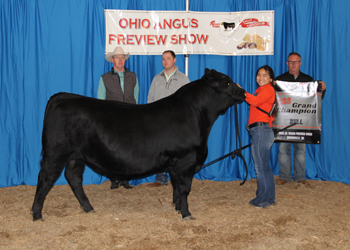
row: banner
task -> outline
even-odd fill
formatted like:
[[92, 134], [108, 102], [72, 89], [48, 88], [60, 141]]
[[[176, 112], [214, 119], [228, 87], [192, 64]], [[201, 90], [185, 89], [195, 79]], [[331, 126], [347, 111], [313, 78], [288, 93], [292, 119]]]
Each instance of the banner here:
[[166, 50], [172, 50], [177, 54], [205, 54], [228, 55], [272, 55], [274, 46], [274, 11], [227, 12], [195, 12], [173, 11], [141, 11], [119, 10], [105, 10], [106, 40], [105, 53], [113, 51], [115, 47], [122, 46], [124, 50], [136, 55], [154, 55], [161, 54]]
[[276, 81], [276, 93], [278, 114], [273, 123], [273, 129], [275, 133], [279, 130], [292, 124], [297, 123], [289, 128], [275, 134], [275, 141], [279, 141], [300, 142], [314, 144], [319, 144], [321, 140], [321, 121], [322, 99], [322, 86], [317, 81], [309, 82], [294, 82]]

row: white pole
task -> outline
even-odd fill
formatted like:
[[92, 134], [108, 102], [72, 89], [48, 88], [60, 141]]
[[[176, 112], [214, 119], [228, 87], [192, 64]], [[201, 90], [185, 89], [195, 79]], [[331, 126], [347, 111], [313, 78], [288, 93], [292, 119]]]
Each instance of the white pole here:
[[[189, 54], [185, 54], [185, 75], [188, 76], [188, 64]], [[186, 11], [189, 11], [189, 0], [186, 0]]]

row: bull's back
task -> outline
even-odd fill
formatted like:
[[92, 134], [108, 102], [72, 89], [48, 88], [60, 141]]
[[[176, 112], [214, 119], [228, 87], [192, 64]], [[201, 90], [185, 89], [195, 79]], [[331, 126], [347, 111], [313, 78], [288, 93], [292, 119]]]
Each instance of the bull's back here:
[[[71, 159], [79, 159], [84, 161], [97, 172], [106, 175], [106, 173], [100, 172], [104, 166], [122, 166], [117, 169], [110, 168], [107, 172], [125, 172], [127, 166], [133, 165], [140, 176], [157, 167], [161, 168], [173, 157], [181, 158], [186, 156], [189, 150], [200, 147], [203, 141], [200, 137], [200, 131], [198, 131], [196, 117], [188, 113], [179, 101], [168, 99], [150, 104], [140, 105], [127, 104], [111, 101], [100, 100], [72, 94], [61, 93], [52, 97], [47, 106], [44, 122], [43, 137], [43, 155], [49, 157], [54, 161], [66, 157], [67, 161]], [[140, 171], [141, 167], [145, 172]]]

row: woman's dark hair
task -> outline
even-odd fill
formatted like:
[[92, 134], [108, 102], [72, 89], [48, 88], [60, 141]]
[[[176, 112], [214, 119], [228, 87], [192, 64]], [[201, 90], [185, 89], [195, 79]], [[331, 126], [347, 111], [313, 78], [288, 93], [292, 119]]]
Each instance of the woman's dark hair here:
[[274, 72], [270, 66], [266, 65], [262, 66], [258, 69], [256, 73], [256, 78], [260, 69], [264, 69], [267, 73], [268, 72], [269, 75], [273, 82], [275, 79]]
[[[269, 75], [273, 82], [275, 79], [274, 72], [270, 66], [266, 65], [263, 65], [265, 66], [261, 66], [257, 71], [256, 76], [256, 78], [260, 69], [264, 69]], [[275, 94], [274, 106], [272, 107], [274, 108], [272, 112], [272, 116], [277, 117], [278, 112], [277, 111], [277, 98]], [[272, 83], [272, 88], [273, 86], [275, 90], [275, 85], [273, 84]]]

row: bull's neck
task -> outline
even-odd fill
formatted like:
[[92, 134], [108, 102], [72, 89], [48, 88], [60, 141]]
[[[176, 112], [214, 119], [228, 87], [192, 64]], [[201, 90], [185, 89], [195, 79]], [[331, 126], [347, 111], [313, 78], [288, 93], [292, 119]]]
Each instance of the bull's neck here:
[[206, 128], [208, 135], [214, 123], [218, 117], [225, 109], [225, 103], [222, 99], [222, 95], [217, 92], [204, 83], [200, 84], [195, 84], [190, 87], [194, 89], [191, 91], [187, 91], [183, 96], [188, 106], [191, 106], [191, 109], [196, 110], [196, 113], [199, 114], [199, 121], [200, 125]]

